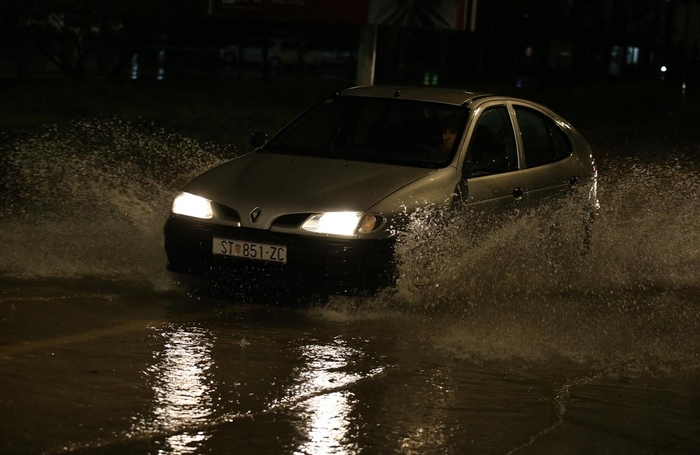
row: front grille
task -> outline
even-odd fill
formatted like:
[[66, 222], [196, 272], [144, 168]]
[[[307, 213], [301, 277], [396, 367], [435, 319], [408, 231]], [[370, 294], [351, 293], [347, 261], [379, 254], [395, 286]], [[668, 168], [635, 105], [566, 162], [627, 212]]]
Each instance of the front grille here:
[[229, 207], [219, 203], [213, 203], [214, 209], [216, 213], [218, 218], [229, 221], [239, 222], [240, 224], [241, 219], [239, 213], [235, 210]]
[[310, 213], [300, 213], [298, 214], [294, 214], [284, 215], [279, 217], [274, 220], [272, 224], [274, 227], [287, 228], [297, 228], [301, 226], [308, 218], [313, 215]]
[[[165, 246], [168, 257], [168, 268], [173, 271], [236, 280], [254, 281], [266, 280], [273, 283], [307, 287], [326, 287], [343, 292], [350, 290], [375, 289], [392, 284], [394, 275], [393, 241], [387, 240], [330, 239], [272, 232], [266, 230], [216, 225], [187, 220], [172, 215], [165, 227]], [[212, 237], [219, 237], [254, 242], [287, 245], [287, 264], [249, 260], [212, 254]]]

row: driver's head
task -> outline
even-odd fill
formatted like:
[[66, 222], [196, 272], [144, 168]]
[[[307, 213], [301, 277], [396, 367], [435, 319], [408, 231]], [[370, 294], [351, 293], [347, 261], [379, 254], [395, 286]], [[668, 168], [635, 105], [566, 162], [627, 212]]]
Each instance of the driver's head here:
[[456, 136], [456, 129], [453, 125], [448, 125], [443, 129], [442, 138], [443, 142], [442, 147], [447, 150], [451, 150], [454, 145], [454, 143]]

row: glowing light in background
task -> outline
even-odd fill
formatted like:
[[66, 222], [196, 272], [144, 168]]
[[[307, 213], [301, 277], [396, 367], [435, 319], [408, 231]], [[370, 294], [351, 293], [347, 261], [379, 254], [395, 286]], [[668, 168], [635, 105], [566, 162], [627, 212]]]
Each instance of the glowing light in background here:
[[159, 80], [163, 80], [165, 76], [165, 51], [166, 50], [162, 49], [158, 51], [158, 67], [156, 79]]
[[133, 81], [134, 80], [138, 78], [138, 54], [134, 54], [132, 57], [131, 62], [131, 72], [130, 77]]
[[438, 85], [439, 78], [439, 74], [435, 72], [425, 72], [424, 75], [423, 85]]
[[[158, 49], [156, 56], [156, 69], [155, 76], [156, 80], [161, 80], [165, 79], [165, 67], [166, 53], [165, 49]], [[140, 75], [139, 73], [141, 69], [139, 65], [139, 54], [133, 54], [131, 59], [130, 78], [131, 80], [135, 80], [139, 79]]]

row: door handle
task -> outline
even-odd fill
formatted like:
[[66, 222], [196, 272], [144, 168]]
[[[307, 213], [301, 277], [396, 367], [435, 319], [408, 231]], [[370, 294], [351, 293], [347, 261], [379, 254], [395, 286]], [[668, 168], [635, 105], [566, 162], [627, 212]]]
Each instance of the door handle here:
[[524, 190], [520, 187], [516, 187], [513, 191], [513, 196], [516, 200], [520, 200], [523, 196], [524, 194]]

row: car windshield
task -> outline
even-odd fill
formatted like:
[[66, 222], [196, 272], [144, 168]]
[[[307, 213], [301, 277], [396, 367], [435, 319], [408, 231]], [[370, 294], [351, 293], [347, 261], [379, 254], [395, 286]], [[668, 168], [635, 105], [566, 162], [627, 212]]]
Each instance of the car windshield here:
[[451, 162], [461, 137], [467, 112], [466, 108], [447, 104], [397, 99], [351, 97], [336, 97], [325, 101], [311, 109], [280, 132], [260, 150], [264, 153], [275, 153], [332, 158], [431, 168], [447, 166]]

